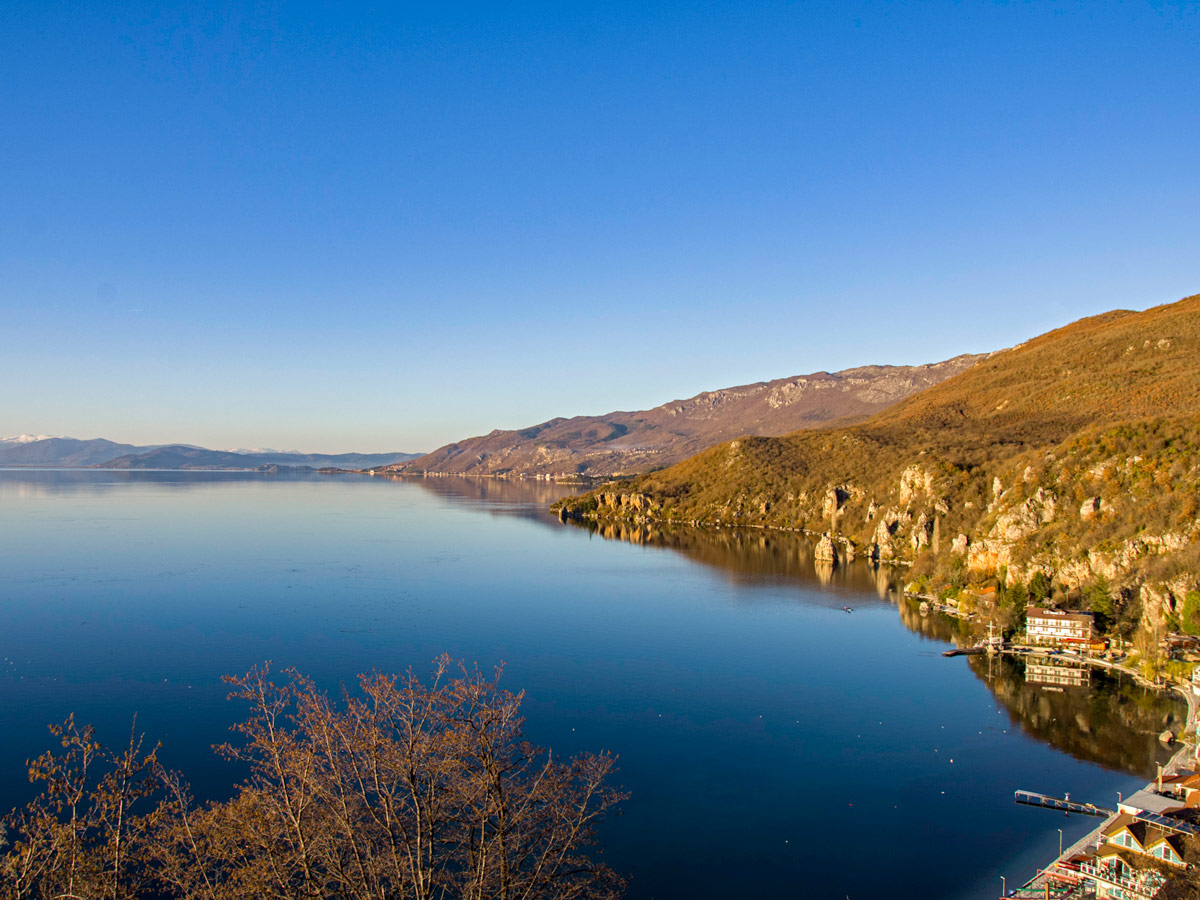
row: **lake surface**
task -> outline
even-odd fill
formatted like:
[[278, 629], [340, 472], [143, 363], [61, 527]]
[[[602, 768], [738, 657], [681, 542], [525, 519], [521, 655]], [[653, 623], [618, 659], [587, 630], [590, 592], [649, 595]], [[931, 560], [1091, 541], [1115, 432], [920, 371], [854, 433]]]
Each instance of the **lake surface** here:
[[960, 626], [896, 601], [894, 574], [862, 565], [818, 572], [806, 541], [764, 532], [582, 528], [558, 523], [546, 506], [567, 489], [543, 483], [210, 473], [9, 470], [0, 476], [0, 807], [27, 801], [23, 760], [50, 746], [46, 725], [74, 712], [116, 743], [134, 716], [202, 795], [227, 794], [234, 772], [210, 752], [240, 712], [225, 700], [220, 678], [267, 659], [296, 667], [330, 688], [368, 669], [424, 671], [441, 651], [487, 666], [504, 661], [506, 687], [526, 691], [527, 736], [559, 753], [606, 749], [620, 755], [619, 783], [633, 795], [603, 829], [607, 862], [630, 878], [630, 898], [993, 898], [1004, 874], [1010, 888], [1057, 852], [1060, 827], [1069, 843], [1097, 821], [1015, 806], [1014, 788], [1059, 793], [1105, 805], [1145, 783], [1166, 753], [1154, 735], [1184, 718], [1183, 706], [1114, 679], [1047, 678], [1014, 662], [942, 657]]

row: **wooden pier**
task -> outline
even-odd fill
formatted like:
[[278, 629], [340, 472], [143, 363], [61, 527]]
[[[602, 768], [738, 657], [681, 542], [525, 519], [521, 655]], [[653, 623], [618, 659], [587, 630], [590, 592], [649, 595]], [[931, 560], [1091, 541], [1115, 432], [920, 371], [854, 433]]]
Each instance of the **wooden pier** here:
[[1090, 803], [1081, 803], [1065, 798], [1054, 797], [1031, 791], [1015, 790], [1014, 795], [1015, 801], [1019, 804], [1043, 807], [1067, 812], [1106, 818], [1116, 814], [1113, 810], [1102, 808]]

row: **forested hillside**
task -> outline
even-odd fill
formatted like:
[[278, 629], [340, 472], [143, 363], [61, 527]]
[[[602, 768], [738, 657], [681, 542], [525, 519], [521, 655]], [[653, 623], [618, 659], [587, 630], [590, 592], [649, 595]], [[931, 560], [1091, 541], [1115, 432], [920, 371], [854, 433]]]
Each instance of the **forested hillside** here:
[[913, 565], [913, 576], [930, 589], [971, 595], [971, 586], [997, 583], [1012, 615], [1034, 589], [1035, 599], [1094, 608], [1104, 626], [1127, 633], [1175, 625], [1200, 632], [1200, 508], [1200, 295], [1142, 312], [1116, 311], [1074, 323], [1003, 352], [853, 427], [794, 434], [780, 438], [748, 437], [720, 445], [662, 471], [615, 484], [561, 504], [562, 516], [698, 522], [801, 529], [826, 535], [818, 551], [842, 560], [859, 556]]

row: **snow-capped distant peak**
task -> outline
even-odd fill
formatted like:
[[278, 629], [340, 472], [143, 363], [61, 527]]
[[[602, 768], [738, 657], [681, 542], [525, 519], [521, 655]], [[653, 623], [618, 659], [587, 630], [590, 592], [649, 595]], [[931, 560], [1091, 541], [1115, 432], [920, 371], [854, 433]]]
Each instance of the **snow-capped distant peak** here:
[[22, 434], [14, 437], [4, 438], [0, 439], [0, 443], [9, 444], [26, 444], [62, 436], [54, 435], [40, 435]]
[[280, 453], [282, 452], [272, 448], [228, 448], [226, 452], [241, 454], [253, 454]]

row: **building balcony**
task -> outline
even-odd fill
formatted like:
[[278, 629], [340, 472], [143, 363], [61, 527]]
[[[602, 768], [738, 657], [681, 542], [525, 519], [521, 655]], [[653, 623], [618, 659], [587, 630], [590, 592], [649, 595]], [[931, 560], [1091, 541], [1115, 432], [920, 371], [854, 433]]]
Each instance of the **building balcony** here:
[[1101, 867], [1087, 862], [1079, 864], [1079, 870], [1081, 874], [1107, 886], [1118, 888], [1131, 894], [1140, 899], [1151, 900], [1162, 886], [1165, 880], [1163, 875], [1151, 869], [1133, 876], [1120, 875], [1108, 867]]

